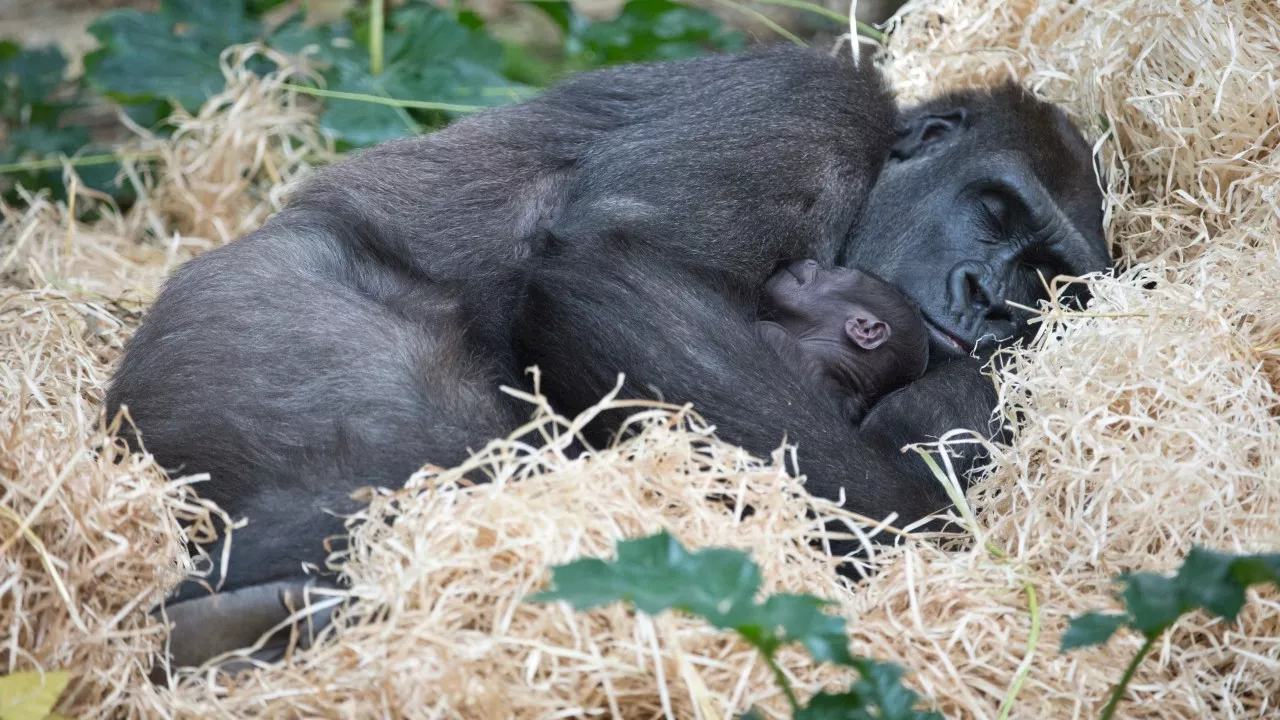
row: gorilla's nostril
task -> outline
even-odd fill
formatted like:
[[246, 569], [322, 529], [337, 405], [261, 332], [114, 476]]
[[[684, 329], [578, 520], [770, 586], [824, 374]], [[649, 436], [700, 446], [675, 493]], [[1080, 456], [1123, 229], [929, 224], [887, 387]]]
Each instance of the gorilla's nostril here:
[[968, 270], [965, 274], [965, 293], [970, 305], [978, 309], [985, 309], [990, 307], [991, 302], [991, 297], [982, 283], [980, 276], [976, 273]]

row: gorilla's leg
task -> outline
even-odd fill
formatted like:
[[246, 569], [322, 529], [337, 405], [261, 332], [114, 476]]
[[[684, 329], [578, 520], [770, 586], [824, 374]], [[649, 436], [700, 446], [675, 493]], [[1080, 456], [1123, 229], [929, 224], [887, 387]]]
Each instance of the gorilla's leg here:
[[[210, 588], [226, 591], [306, 578], [304, 562], [324, 568], [326, 538], [344, 533], [343, 518], [361, 507], [349, 494], [363, 486], [398, 487], [425, 462], [451, 466], [518, 425], [520, 408], [497, 388], [519, 379], [506, 365], [508, 353], [478, 348], [460, 318], [484, 316], [455, 298], [455, 293], [366, 258], [350, 259], [341, 245], [322, 233], [304, 238], [255, 235], [191, 261], [174, 274], [134, 338], [109, 392], [109, 413], [125, 405], [142, 432], [141, 443], [175, 476], [188, 468], [211, 475], [196, 491], [248, 525], [232, 531], [226, 572], [221, 571], [221, 545], [213, 549], [213, 575], [183, 584], [172, 601], [198, 604], [181, 611], [179, 647], [221, 646], [220, 637], [240, 637], [253, 624], [210, 605]], [[250, 593], [231, 603], [252, 616], [260, 610], [270, 616], [268, 595]], [[501, 322], [483, 323], [491, 335]], [[277, 606], [276, 621], [289, 614]]]

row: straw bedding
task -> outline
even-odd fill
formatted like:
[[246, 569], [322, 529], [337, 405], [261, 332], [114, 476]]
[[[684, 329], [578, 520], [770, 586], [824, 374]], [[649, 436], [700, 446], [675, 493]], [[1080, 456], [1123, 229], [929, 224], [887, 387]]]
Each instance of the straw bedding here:
[[[480, 488], [460, 485], [457, 470], [425, 469], [402, 490], [377, 494], [368, 514], [398, 513], [396, 524], [367, 523], [357, 528], [347, 572], [368, 613], [287, 664], [227, 678], [207, 672], [181, 677], [170, 691], [144, 680], [165, 632], [142, 613], [187, 565], [178, 518], [194, 520], [197, 535], [211, 512], [191, 491], [196, 478], [167, 480], [146, 457], [123, 454], [98, 415], [103, 382], [162, 277], [185, 258], [236, 237], [278, 207], [288, 182], [328, 156], [309, 107], [279, 86], [290, 71], [255, 80], [228, 57], [229, 89], [166, 141], [141, 137], [135, 149], [160, 156], [155, 171], [132, 170], [142, 201], [125, 216], [81, 191], [75, 211], [41, 198], [6, 212], [0, 247], [0, 672], [67, 668], [76, 675], [59, 708], [76, 716], [729, 717], [753, 705], [781, 717], [786, 706], [748, 647], [697, 621], [677, 616], [639, 617], [618, 606], [582, 614], [521, 601], [545, 582], [547, 565], [610, 551], [617, 539], [667, 528], [691, 546], [724, 545], [752, 550], [771, 591], [808, 591], [837, 600], [849, 620], [853, 650], [910, 667], [909, 682], [949, 717], [1094, 717], [1139, 642], [1122, 636], [1103, 648], [1062, 655], [1055, 650], [1068, 616], [1114, 606], [1110, 577], [1125, 570], [1171, 570], [1194, 543], [1237, 552], [1280, 548], [1280, 338], [1280, 6], [1269, 0], [1097, 0], [1074, 2], [937, 0], [918, 4], [892, 38], [888, 70], [904, 97], [1013, 76], [1067, 107], [1096, 141], [1105, 184], [1109, 235], [1126, 268], [1118, 278], [1090, 279], [1095, 300], [1084, 314], [1046, 305], [1039, 335], [996, 379], [1006, 409], [1020, 418], [1014, 442], [997, 450], [990, 474], [966, 499], [973, 538], [943, 546], [916, 537], [874, 555], [875, 577], [852, 588], [841, 585], [804, 541], [808, 510], [835, 516], [781, 470], [784, 453], [758, 460], [716, 441], [696, 414], [671, 408], [643, 407], [631, 440], [593, 457], [568, 460], [553, 442], [541, 450], [497, 440], [477, 456], [497, 480]], [[1280, 595], [1257, 591], [1234, 626], [1186, 616], [1139, 670], [1121, 716], [1270, 718], [1280, 705]], [[804, 694], [848, 678], [787, 652], [783, 664]], [[571, 423], [530, 398], [531, 421], [554, 439], [572, 432]]]

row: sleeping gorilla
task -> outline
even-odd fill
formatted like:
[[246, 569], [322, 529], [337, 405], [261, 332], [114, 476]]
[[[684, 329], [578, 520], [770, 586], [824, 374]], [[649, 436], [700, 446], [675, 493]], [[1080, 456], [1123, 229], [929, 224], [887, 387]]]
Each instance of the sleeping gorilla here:
[[[911, 522], [946, 506], [946, 496], [919, 461], [899, 449], [959, 426], [988, 431], [995, 395], [970, 355], [1027, 335], [1026, 318], [1013, 303], [1033, 306], [1043, 291], [1037, 275], [1081, 274], [1110, 267], [1090, 148], [1061, 112], [1013, 87], [951, 94], [900, 113], [872, 64], [796, 48], [775, 49], [582, 74], [525, 103], [480, 113], [429, 136], [388, 143], [315, 174], [260, 231], [194, 259], [175, 272], [133, 338], [108, 392], [108, 413], [127, 405], [147, 450], [174, 472], [211, 474], [199, 492], [248, 525], [235, 531], [222, 590], [246, 589], [219, 606], [202, 583], [187, 582], [174, 598], [185, 617], [171, 639], [194, 662], [209, 652], [199, 619], [295, 586], [305, 563], [323, 565], [326, 536], [341, 534], [352, 488], [398, 485], [426, 462], [447, 466], [518, 426], [529, 410], [499, 391], [499, 385], [528, 386], [522, 369], [538, 364], [545, 392], [562, 413], [577, 413], [599, 400], [623, 372], [630, 390], [657, 387], [668, 400], [694, 403], [726, 439], [764, 456], [786, 439], [796, 443], [809, 490], [864, 515]], [[823, 402], [795, 402], [814, 394], [755, 334], [753, 323], [762, 285], [780, 263], [801, 258], [866, 269], [905, 291], [921, 307], [931, 341], [931, 368], [921, 379], [883, 399], [855, 426]]]
[[780, 358], [806, 381], [819, 398], [833, 402], [850, 422], [860, 421], [871, 404], [884, 395], [919, 377], [927, 369], [928, 337], [920, 311], [896, 287], [857, 269], [839, 267], [827, 269], [811, 259], [787, 264], [764, 284], [763, 297], [768, 318], [757, 323], [758, 333]]

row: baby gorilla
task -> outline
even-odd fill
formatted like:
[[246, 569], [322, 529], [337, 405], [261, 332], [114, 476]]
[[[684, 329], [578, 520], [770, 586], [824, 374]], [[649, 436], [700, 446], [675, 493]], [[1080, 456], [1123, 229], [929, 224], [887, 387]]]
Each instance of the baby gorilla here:
[[764, 288], [765, 320], [756, 323], [761, 337], [820, 395], [836, 402], [851, 422], [858, 422], [879, 397], [920, 377], [927, 366], [928, 337], [920, 310], [899, 289], [861, 270], [839, 267], [824, 270], [814, 259], [789, 263], [767, 281]]

